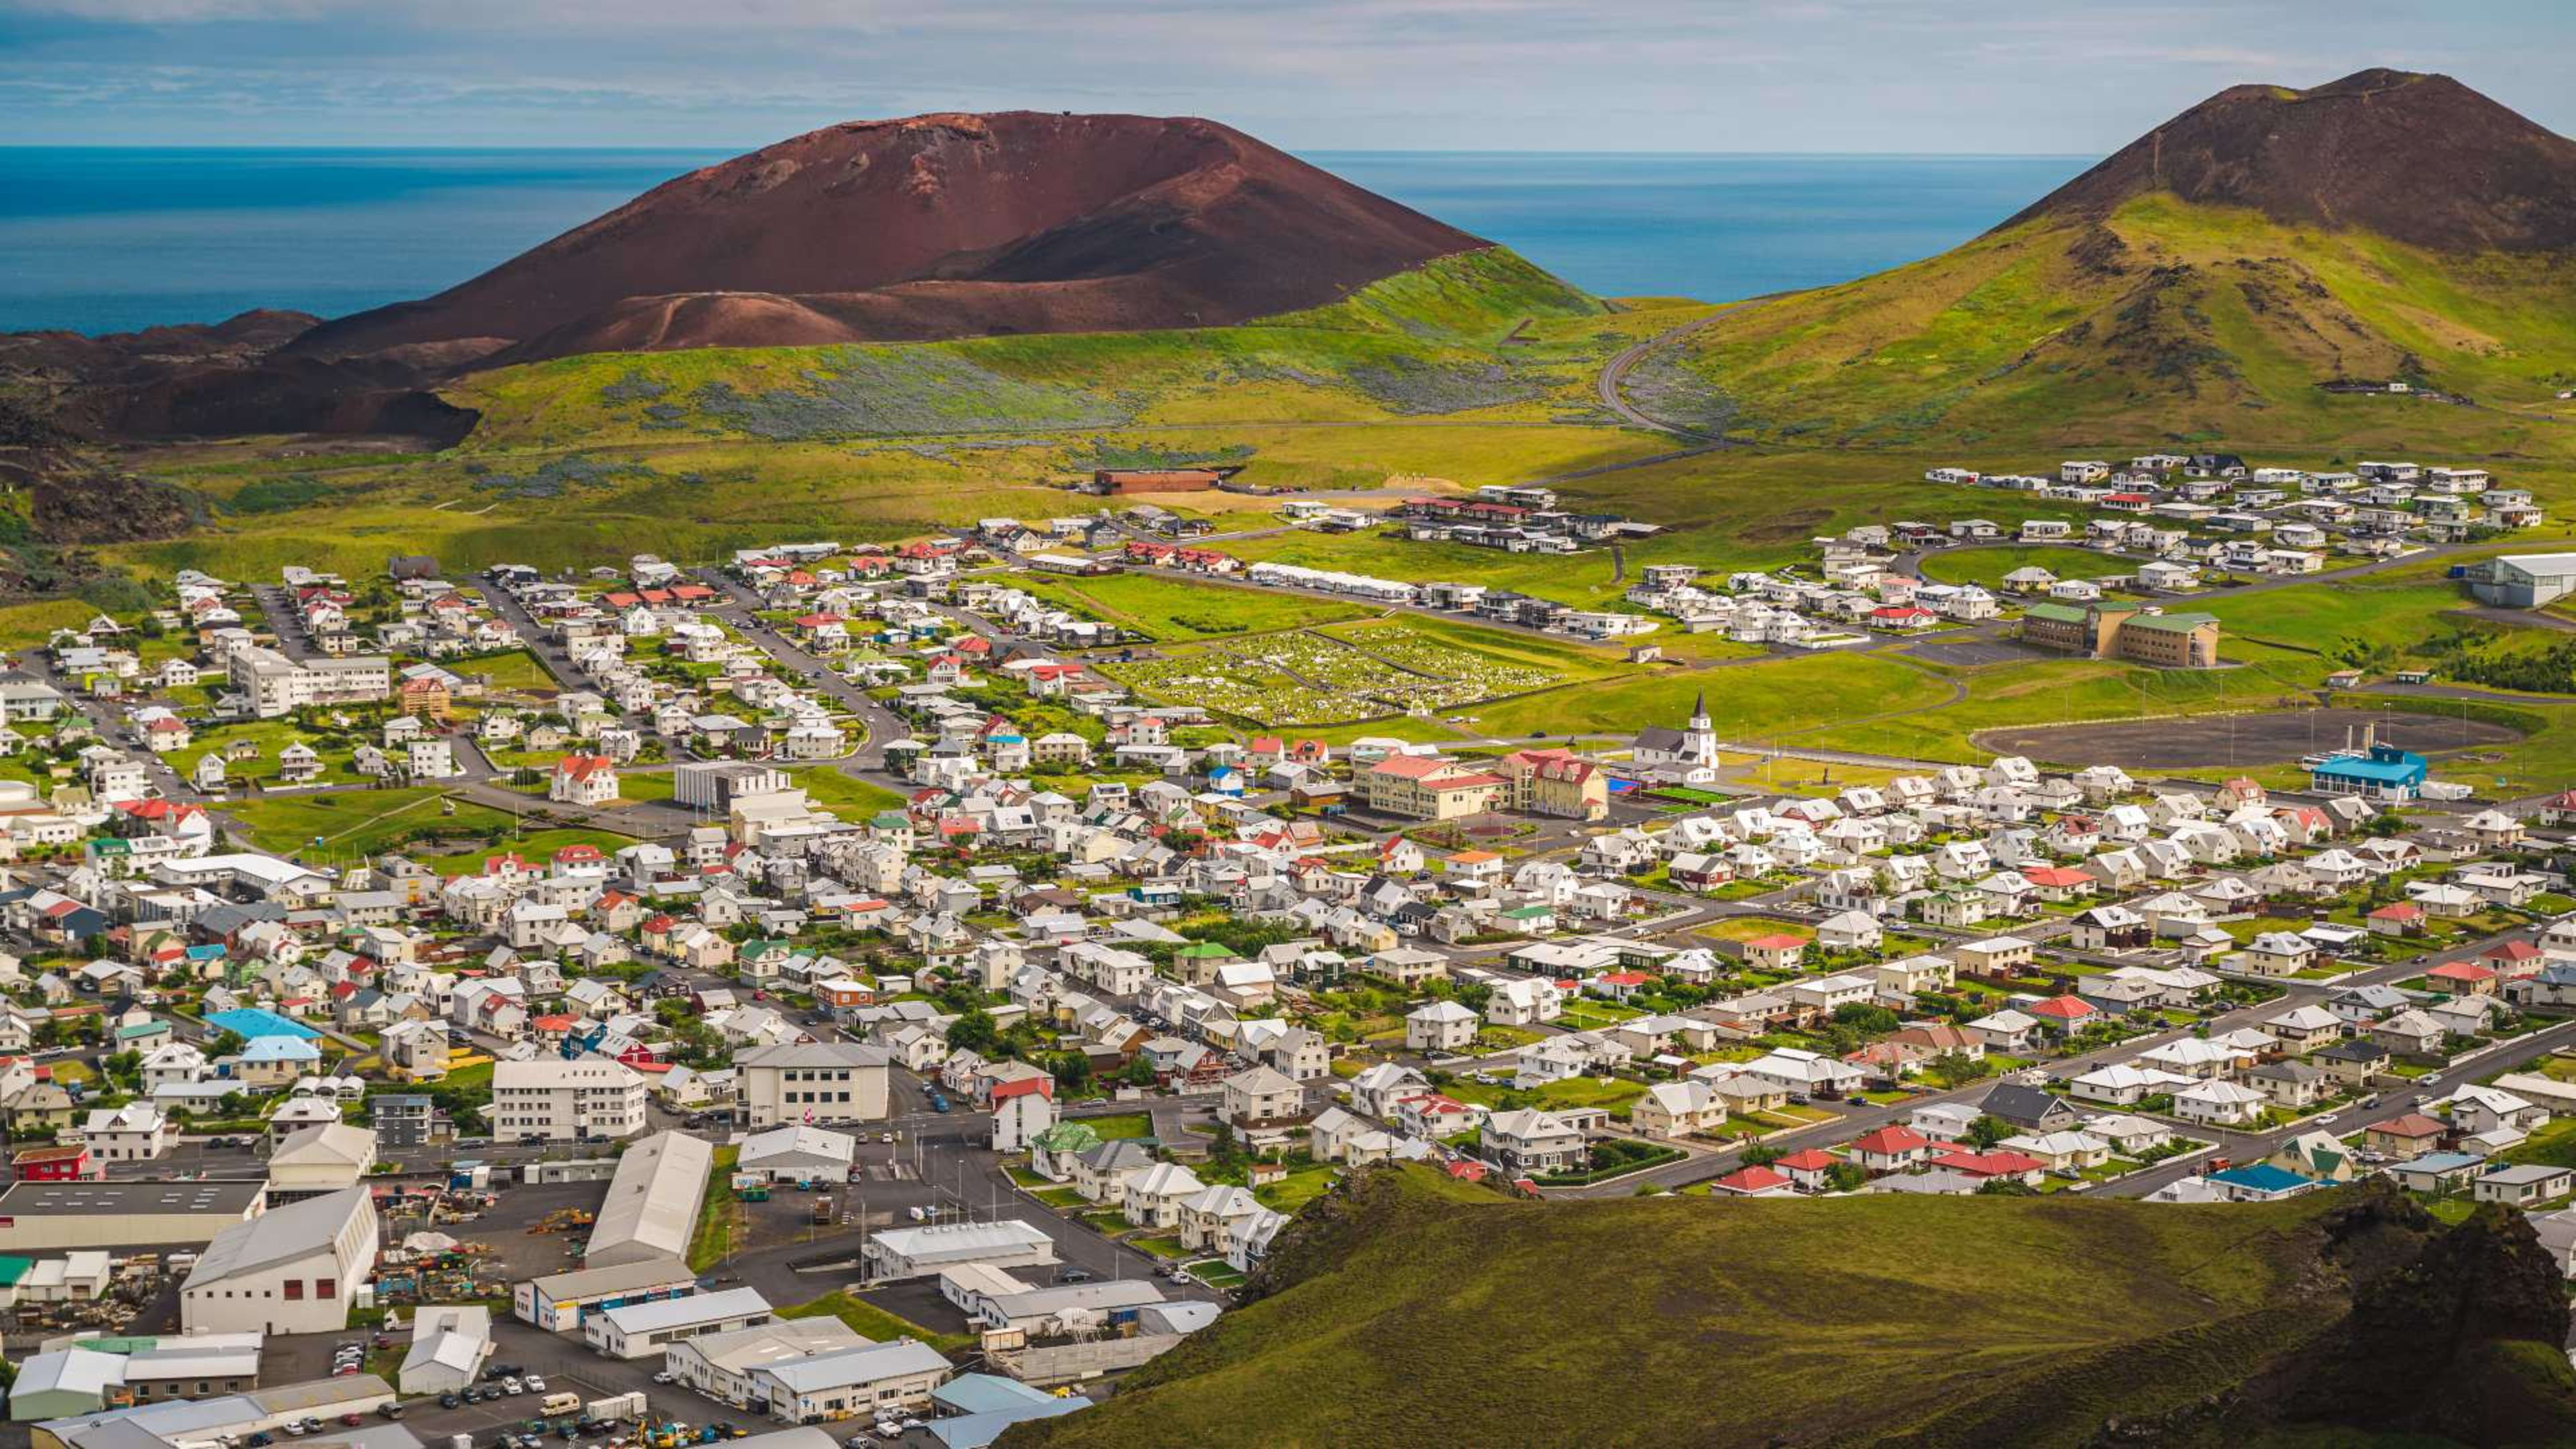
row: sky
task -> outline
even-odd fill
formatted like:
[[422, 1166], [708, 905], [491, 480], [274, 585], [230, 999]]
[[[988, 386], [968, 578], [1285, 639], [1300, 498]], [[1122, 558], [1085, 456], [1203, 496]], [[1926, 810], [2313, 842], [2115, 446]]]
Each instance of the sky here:
[[1289, 149], [2103, 154], [2229, 83], [2313, 85], [2371, 65], [2445, 71], [2564, 134], [2576, 130], [2576, 7], [2557, 0], [2176, 3], [2079, 0], [1591, 0], [982, 0], [969, 6], [930, 0], [0, 0], [0, 138], [11, 144], [751, 147], [835, 121], [942, 111], [1022, 108], [1210, 115]]

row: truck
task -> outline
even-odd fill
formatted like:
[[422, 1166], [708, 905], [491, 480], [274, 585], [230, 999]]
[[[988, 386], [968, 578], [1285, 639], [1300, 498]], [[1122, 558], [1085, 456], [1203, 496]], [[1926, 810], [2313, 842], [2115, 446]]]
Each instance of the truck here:
[[596, 1421], [634, 1420], [641, 1423], [647, 1414], [646, 1395], [642, 1390], [590, 1400], [585, 1407], [586, 1418]]
[[829, 1225], [835, 1220], [834, 1199], [827, 1193], [813, 1200], [810, 1222], [815, 1225]]
[[574, 1412], [582, 1407], [582, 1401], [579, 1395], [571, 1392], [557, 1392], [549, 1395], [539, 1404], [540, 1412], [549, 1418]]

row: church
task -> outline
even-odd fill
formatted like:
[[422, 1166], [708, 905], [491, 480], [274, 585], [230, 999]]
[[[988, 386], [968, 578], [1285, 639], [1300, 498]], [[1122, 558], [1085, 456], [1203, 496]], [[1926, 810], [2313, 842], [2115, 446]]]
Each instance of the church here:
[[1703, 692], [1696, 698], [1686, 729], [1650, 727], [1638, 732], [1633, 747], [1633, 761], [1637, 775], [1657, 783], [1705, 786], [1718, 782], [1718, 744]]

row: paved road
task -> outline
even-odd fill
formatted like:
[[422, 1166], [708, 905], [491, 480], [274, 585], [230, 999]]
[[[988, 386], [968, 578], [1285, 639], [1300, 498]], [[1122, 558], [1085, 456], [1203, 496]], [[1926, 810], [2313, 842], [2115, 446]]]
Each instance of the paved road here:
[[1704, 453], [1724, 444], [1701, 430], [1669, 423], [1655, 418], [1632, 405], [1624, 396], [1623, 383], [1630, 372], [1649, 355], [1712, 323], [1719, 314], [1714, 313], [1677, 326], [1624, 348], [1605, 363], [1598, 376], [1596, 391], [1603, 405], [1634, 426], [1685, 438], [1708, 439], [1707, 446], [1690, 451]]

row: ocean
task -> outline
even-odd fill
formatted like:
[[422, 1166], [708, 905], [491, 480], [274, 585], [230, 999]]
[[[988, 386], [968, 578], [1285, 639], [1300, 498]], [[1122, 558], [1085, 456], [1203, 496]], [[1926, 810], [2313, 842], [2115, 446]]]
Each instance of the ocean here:
[[[58, 328], [97, 334], [170, 323], [215, 321], [260, 306], [333, 316], [432, 293], [474, 275], [677, 174], [728, 154], [649, 150], [0, 148], [0, 331]], [[1944, 249], [1981, 232], [2084, 168], [2080, 157], [2023, 157], [1324, 152], [1306, 158], [1359, 184], [1507, 246], [1595, 294], [1732, 298], [1841, 281]]]

